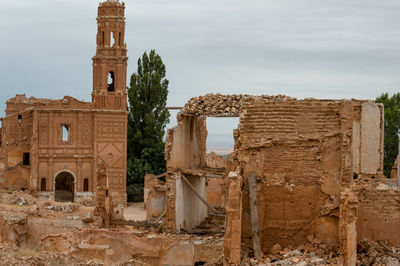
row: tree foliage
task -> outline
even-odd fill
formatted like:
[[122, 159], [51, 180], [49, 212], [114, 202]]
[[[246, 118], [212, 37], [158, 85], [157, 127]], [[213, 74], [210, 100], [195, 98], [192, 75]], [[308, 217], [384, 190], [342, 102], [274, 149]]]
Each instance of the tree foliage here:
[[384, 131], [384, 173], [386, 177], [390, 178], [391, 169], [394, 163], [398, 153], [398, 139], [400, 127], [400, 93], [397, 93], [390, 97], [389, 97], [388, 93], [384, 93], [376, 99], [376, 102], [384, 104], [384, 118], [385, 122]]
[[131, 74], [130, 85], [128, 88], [128, 101], [129, 105], [128, 126], [128, 153], [127, 171], [128, 199], [131, 194], [136, 194], [143, 190], [144, 175], [150, 173], [155, 174], [159, 174], [165, 171], [164, 146], [163, 138], [166, 125], [169, 121], [170, 113], [165, 109], [168, 93], [168, 86], [169, 82], [166, 78], [166, 70], [161, 58], [153, 49], [149, 55], [145, 52], [142, 57], [138, 59], [138, 66], [137, 73]]

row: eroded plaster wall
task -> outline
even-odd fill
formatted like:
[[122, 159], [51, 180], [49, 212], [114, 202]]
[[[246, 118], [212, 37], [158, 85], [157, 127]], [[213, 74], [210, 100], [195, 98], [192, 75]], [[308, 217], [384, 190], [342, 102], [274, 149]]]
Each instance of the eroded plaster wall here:
[[[193, 228], [202, 222], [206, 218], [207, 214], [207, 210], [205, 205], [199, 200], [187, 183], [183, 181], [181, 176], [178, 174], [176, 181], [176, 217], [176, 222], [177, 232], [179, 232], [183, 229], [187, 230]], [[205, 198], [206, 194], [205, 187], [205, 177], [190, 176], [186, 176], [187, 180], [190, 182], [193, 187], [201, 197]]]
[[[166, 144], [165, 156], [167, 165], [166, 187], [167, 191], [166, 197], [167, 215], [167, 227], [174, 232], [179, 232], [183, 229], [190, 229], [199, 224], [206, 217], [206, 210], [203, 203], [197, 197], [184, 181], [181, 177], [181, 169], [191, 169], [200, 167], [205, 165], [206, 151], [206, 140], [207, 134], [205, 117], [184, 116], [180, 125], [168, 130]], [[197, 192], [203, 197], [205, 197], [205, 177], [185, 175]]]
[[383, 113], [384, 115], [383, 105], [375, 103], [371, 101], [353, 101], [354, 109], [353, 132], [353, 168], [354, 174], [369, 175], [376, 175], [381, 176], [383, 169], [383, 148], [384, 120]]
[[206, 139], [207, 135], [206, 124], [206, 119], [201, 117], [189, 116], [184, 116], [180, 125], [168, 130], [166, 145], [166, 158], [167, 168], [187, 168], [199, 166], [205, 164], [206, 154]]

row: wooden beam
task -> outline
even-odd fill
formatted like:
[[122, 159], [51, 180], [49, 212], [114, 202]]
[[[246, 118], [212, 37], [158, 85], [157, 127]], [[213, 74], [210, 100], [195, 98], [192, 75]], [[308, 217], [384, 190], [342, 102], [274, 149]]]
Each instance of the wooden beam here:
[[249, 193], [250, 203], [251, 219], [252, 231], [253, 245], [254, 257], [257, 258], [259, 257], [261, 253], [259, 235], [259, 222], [258, 217], [257, 198], [256, 185], [256, 181], [254, 173], [250, 173], [248, 180], [249, 184]]
[[155, 222], [156, 223], [158, 223], [161, 219], [166, 213], [166, 209], [157, 219]]
[[178, 110], [183, 109], [183, 107], [166, 107], [167, 110]]
[[217, 214], [218, 213], [216, 209], [212, 206], [204, 199], [202, 198], [191, 184], [185, 176], [181, 173], [180, 175], [182, 178], [186, 183], [189, 187], [200, 200], [213, 212]]

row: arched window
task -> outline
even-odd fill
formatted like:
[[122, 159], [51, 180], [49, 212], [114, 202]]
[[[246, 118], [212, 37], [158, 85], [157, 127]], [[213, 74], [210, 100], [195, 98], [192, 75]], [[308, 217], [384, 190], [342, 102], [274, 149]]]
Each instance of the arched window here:
[[46, 178], [42, 178], [41, 181], [41, 186], [40, 184], [41, 191], [46, 191]]
[[83, 190], [84, 192], [88, 192], [89, 190], [89, 182], [88, 178], [86, 178], [84, 179]]
[[108, 92], [114, 92], [115, 90], [114, 72], [110, 71], [108, 74], [108, 84], [107, 88]]

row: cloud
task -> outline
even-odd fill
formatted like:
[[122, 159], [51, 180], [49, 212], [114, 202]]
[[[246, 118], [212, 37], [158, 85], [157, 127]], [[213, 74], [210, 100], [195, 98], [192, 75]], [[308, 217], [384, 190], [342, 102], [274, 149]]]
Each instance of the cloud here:
[[[400, 57], [400, 1], [310, 0], [302, 1], [288, 0], [276, 1], [255, 0], [249, 1], [221, 0], [188, 1], [182, 0], [127, 0], [126, 5], [127, 28], [126, 33], [129, 61], [128, 74], [136, 71], [136, 60], [145, 50], [156, 49], [162, 57], [167, 67], [167, 74], [170, 81], [169, 105], [182, 105], [191, 97], [211, 92], [266, 94], [286, 94], [297, 97], [336, 98], [374, 98], [384, 92], [395, 92], [399, 89]], [[0, 0], [0, 33], [2, 37], [0, 43], [0, 109], [5, 109], [5, 101], [18, 93], [25, 93], [29, 96], [60, 98], [66, 94], [85, 100], [90, 100], [92, 72], [91, 59], [95, 52], [96, 17], [98, 1], [59, 0], [17, 1]]]

